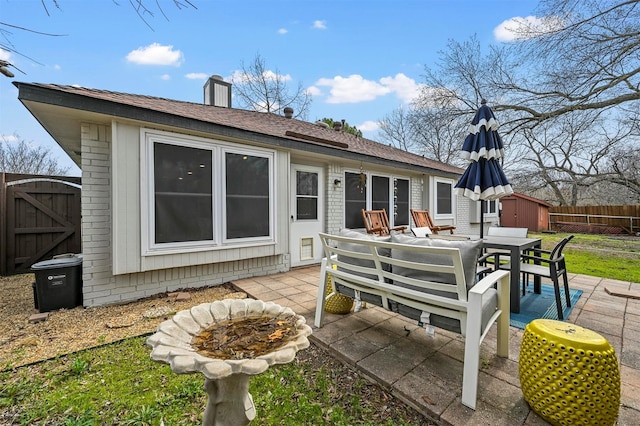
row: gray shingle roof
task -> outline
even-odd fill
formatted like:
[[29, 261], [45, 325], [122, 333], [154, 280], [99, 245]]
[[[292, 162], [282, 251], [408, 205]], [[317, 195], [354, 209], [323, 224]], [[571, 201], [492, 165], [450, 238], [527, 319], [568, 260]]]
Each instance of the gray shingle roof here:
[[[81, 109], [90, 104], [92, 112], [110, 113], [117, 116], [118, 106], [131, 107], [141, 110], [165, 114], [167, 124], [171, 124], [171, 116], [240, 130], [258, 135], [265, 135], [298, 142], [298, 145], [323, 146], [335, 150], [335, 156], [346, 156], [353, 154], [373, 157], [394, 163], [401, 163], [451, 174], [462, 174], [462, 169], [414, 154], [364, 138], [322, 127], [312, 123], [268, 113], [221, 107], [149, 96], [63, 85], [43, 84], [14, 83], [22, 91], [23, 86], [43, 89], [52, 96], [45, 103], [63, 106], [68, 106], [55, 95], [67, 94], [82, 97], [84, 102], [74, 102], [74, 108]], [[140, 114], [140, 119], [144, 120], [144, 114]]]

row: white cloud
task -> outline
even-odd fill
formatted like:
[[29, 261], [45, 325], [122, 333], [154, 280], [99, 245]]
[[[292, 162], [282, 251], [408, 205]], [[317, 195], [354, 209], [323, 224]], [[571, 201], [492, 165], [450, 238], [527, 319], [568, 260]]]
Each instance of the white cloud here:
[[321, 93], [321, 89], [316, 86], [329, 87], [330, 95], [325, 102], [338, 104], [343, 103], [355, 103], [371, 101], [381, 96], [393, 93], [404, 102], [409, 102], [418, 95], [421, 85], [416, 83], [414, 80], [401, 73], [391, 77], [383, 77], [379, 81], [367, 80], [361, 76], [356, 74], [346, 77], [338, 76], [331, 78], [320, 78], [309, 90], [317, 93]]
[[279, 29], [278, 29], [277, 33], [283, 35], [288, 33], [288, 30], [285, 28], [281, 28]]
[[315, 86], [321, 86], [330, 87], [330, 94], [326, 101], [328, 103], [356, 103], [360, 102], [371, 101], [380, 96], [388, 94], [390, 90], [384, 86], [372, 80], [365, 80], [362, 76], [354, 74], [348, 77], [336, 76], [331, 79], [327, 78], [322, 78], [317, 81]]
[[166, 81], [171, 79], [171, 76], [168, 74], [164, 74], [160, 77], [161, 79]]
[[197, 80], [207, 80], [209, 76], [208, 74], [204, 73], [188, 73], [184, 76], [188, 79]]
[[541, 18], [534, 16], [521, 17], [517, 16], [504, 21], [493, 30], [494, 36], [497, 41], [508, 42], [533, 38], [539, 35], [559, 30], [564, 27], [563, 21], [558, 17], [553, 16]]
[[409, 103], [417, 97], [423, 84], [417, 84], [414, 79], [408, 77], [402, 73], [398, 73], [395, 77], [385, 77], [380, 79], [380, 82], [384, 85], [390, 88], [392, 92], [405, 103]]
[[0, 48], [0, 60], [11, 62], [11, 54], [10, 52]]
[[364, 132], [372, 132], [378, 130], [380, 126], [379, 126], [378, 122], [368, 120], [356, 126], [358, 129]]
[[319, 29], [323, 30], [327, 28], [326, 25], [326, 21], [322, 20], [315, 20], [312, 27], [315, 29]]
[[182, 52], [179, 50], [174, 50], [172, 45], [161, 45], [158, 43], [153, 43], [150, 45], [141, 47], [129, 53], [125, 58], [130, 62], [142, 65], [161, 65], [180, 66], [184, 59]]
[[2, 134], [0, 136], [1, 140], [7, 143], [15, 143], [19, 142], [18, 136], [15, 134], [10, 135]]
[[310, 86], [310, 87], [306, 89], [306, 92], [312, 96], [319, 96], [323, 94], [322, 90], [315, 86]]
[[54, 70], [58, 71], [62, 69], [62, 68], [59, 64], [55, 64], [53, 67]]

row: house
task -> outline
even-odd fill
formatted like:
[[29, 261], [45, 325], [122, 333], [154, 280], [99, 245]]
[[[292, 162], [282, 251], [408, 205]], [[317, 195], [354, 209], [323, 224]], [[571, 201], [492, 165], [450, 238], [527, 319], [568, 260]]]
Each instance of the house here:
[[22, 103], [82, 170], [82, 202], [83, 291], [85, 307], [119, 303], [182, 288], [216, 285], [235, 279], [286, 271], [293, 267], [319, 262], [322, 257], [318, 231], [335, 232], [344, 227], [362, 228], [361, 208], [386, 208], [393, 225], [410, 225], [409, 208], [429, 208], [437, 224], [454, 224], [460, 233], [475, 233], [468, 214], [475, 203], [453, 194], [453, 186], [464, 170], [324, 126], [277, 115], [231, 108], [231, 86], [214, 76], [206, 84], [203, 104], [72, 86], [15, 82]]

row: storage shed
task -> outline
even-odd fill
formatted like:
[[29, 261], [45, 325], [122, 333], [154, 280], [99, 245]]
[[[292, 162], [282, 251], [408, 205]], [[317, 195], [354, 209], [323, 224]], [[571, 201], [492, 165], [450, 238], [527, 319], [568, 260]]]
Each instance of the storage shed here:
[[508, 227], [526, 227], [532, 232], [539, 232], [549, 230], [549, 209], [551, 205], [541, 200], [519, 193], [515, 193], [511, 195], [500, 199], [502, 209], [500, 220], [501, 226]]

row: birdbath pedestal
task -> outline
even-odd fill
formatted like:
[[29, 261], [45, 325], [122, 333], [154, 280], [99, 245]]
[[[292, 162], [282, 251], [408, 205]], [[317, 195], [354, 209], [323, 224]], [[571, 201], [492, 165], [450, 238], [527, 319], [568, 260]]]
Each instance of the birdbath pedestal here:
[[[249, 389], [250, 376], [265, 372], [271, 365], [288, 363], [295, 359], [297, 351], [309, 347], [308, 335], [312, 333], [304, 317], [297, 315], [289, 308], [282, 307], [274, 303], [251, 299], [226, 299], [196, 306], [188, 310], [180, 311], [171, 319], [160, 324], [155, 334], [149, 337], [145, 343], [152, 347], [151, 359], [169, 364], [173, 372], [180, 374], [200, 372], [206, 377], [204, 386], [208, 399], [203, 418], [203, 426], [226, 426], [247, 425], [255, 418], [256, 412]], [[225, 345], [229, 340], [239, 340], [234, 333], [234, 327], [241, 327], [243, 322], [260, 320], [267, 319], [271, 326], [283, 324], [266, 336], [268, 341], [261, 343], [261, 333], [245, 333], [241, 340], [244, 349], [231, 348], [232, 358], [228, 358], [224, 353]], [[255, 350], [256, 346], [267, 348], [261, 351]]]

